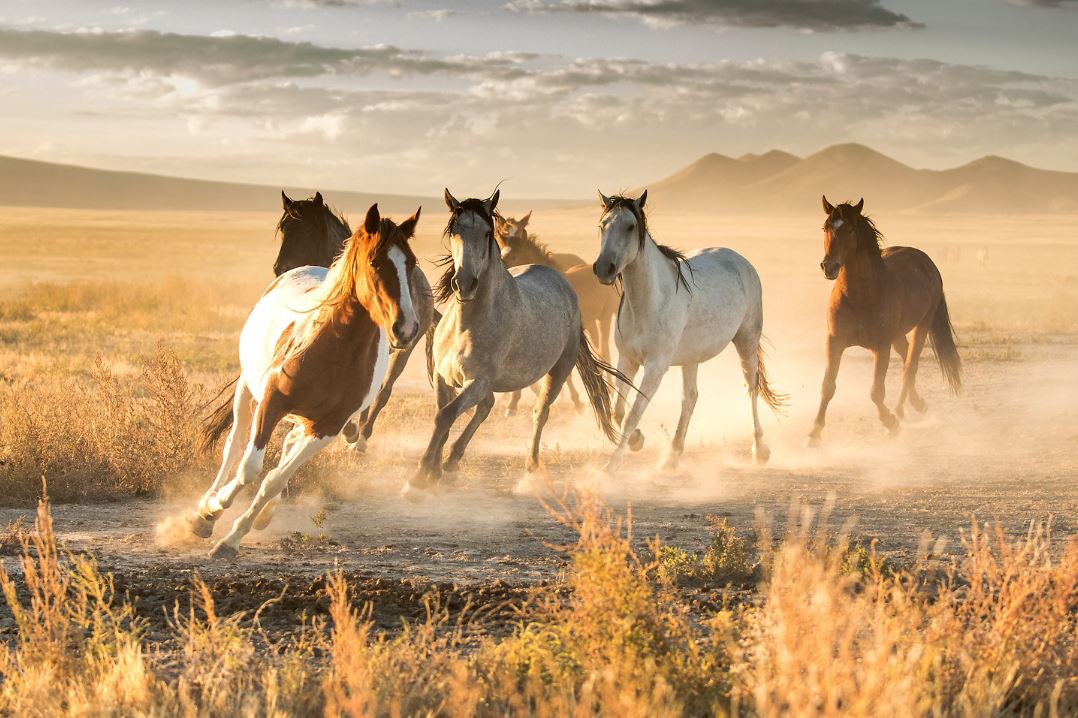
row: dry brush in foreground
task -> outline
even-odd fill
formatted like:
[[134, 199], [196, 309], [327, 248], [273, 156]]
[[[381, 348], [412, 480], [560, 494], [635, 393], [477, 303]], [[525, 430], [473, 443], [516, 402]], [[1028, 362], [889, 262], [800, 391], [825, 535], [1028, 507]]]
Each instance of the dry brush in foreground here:
[[[142, 622], [88, 555], [67, 555], [57, 544], [47, 503], [41, 503], [35, 528], [21, 533], [21, 558], [15, 572], [0, 572], [0, 585], [16, 628], [0, 653], [0, 714], [27, 716], [440, 715], [670, 716], [724, 714], [773, 716], [928, 715], [1068, 715], [1078, 709], [1078, 542], [1071, 540], [1057, 557], [1050, 554], [1047, 526], [1032, 526], [1026, 538], [1010, 544], [1000, 532], [974, 525], [966, 541], [964, 559], [946, 571], [925, 561], [909, 571], [885, 570], [873, 552], [850, 552], [849, 542], [812, 529], [807, 517], [780, 542], [761, 540], [752, 560], [759, 562], [758, 589], [751, 599], [708, 608], [693, 604], [668, 565], [670, 554], [655, 542], [644, 556], [634, 550], [623, 526], [588, 501], [560, 516], [579, 530], [567, 574], [524, 609], [511, 636], [485, 635], [479, 610], [470, 621], [455, 620], [430, 596], [427, 618], [392, 637], [377, 635], [365, 609], [354, 605], [347, 582], [339, 574], [328, 581], [329, 616], [310, 620], [289, 639], [275, 642], [259, 630], [257, 616], [219, 616], [207, 585], [195, 578], [187, 605], [175, 608], [169, 645], [149, 643]], [[746, 581], [745, 554], [720, 525], [715, 545], [697, 561], [695, 580], [729, 571]]]

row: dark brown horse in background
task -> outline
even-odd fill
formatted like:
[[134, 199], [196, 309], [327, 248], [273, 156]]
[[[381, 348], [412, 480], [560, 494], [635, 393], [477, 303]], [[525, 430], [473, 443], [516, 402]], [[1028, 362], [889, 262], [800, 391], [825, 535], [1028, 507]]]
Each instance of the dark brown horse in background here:
[[[302, 266], [329, 267], [340, 253], [345, 242], [353, 233], [345, 218], [325, 203], [320, 192], [306, 200], [293, 200], [281, 191], [283, 213], [276, 228], [282, 242], [272, 269], [276, 277]], [[364, 452], [378, 416], [390, 398], [394, 384], [403, 371], [421, 335], [433, 336], [431, 331], [440, 317], [434, 307], [429, 281], [419, 267], [415, 265], [409, 278], [413, 304], [420, 326], [417, 336], [409, 345], [392, 351], [385, 379], [374, 401], [361, 415], [358, 427], [350, 422], [344, 428], [342, 435], [350, 448]], [[208, 450], [231, 425], [232, 417], [230, 407], [223, 404], [206, 420], [200, 444], [203, 451]]]
[[[923, 412], [927, 405], [917, 392], [915, 380], [921, 354], [926, 342], [930, 337], [944, 377], [956, 395], [961, 388], [961, 365], [944, 295], [941, 275], [937, 267], [923, 251], [908, 247], [880, 247], [882, 236], [870, 219], [862, 214], [864, 199], [854, 206], [848, 203], [835, 207], [823, 196], [822, 203], [827, 218], [823, 226], [825, 256], [820, 266], [828, 280], [837, 280], [831, 294], [828, 319], [827, 362], [817, 417], [807, 440], [809, 446], [819, 446], [828, 405], [834, 394], [842, 354], [848, 346], [861, 346], [874, 352], [874, 372], [871, 397], [888, 435], [897, 435], [907, 398], [916, 411]], [[885, 382], [891, 347], [904, 359], [901, 392], [893, 414], [885, 405]]]
[[[613, 318], [618, 308], [619, 297], [615, 288], [602, 285], [594, 275], [589, 264], [577, 255], [569, 253], [555, 253], [526, 230], [531, 216], [530, 212], [519, 220], [495, 213], [495, 236], [505, 265], [510, 268], [530, 264], [537, 264], [554, 268], [564, 275], [577, 294], [584, 329], [603, 362], [609, 363], [609, 339]], [[571, 399], [579, 412], [583, 407], [571, 378], [566, 382]], [[506, 411], [507, 415], [515, 415], [521, 392], [514, 392]]]

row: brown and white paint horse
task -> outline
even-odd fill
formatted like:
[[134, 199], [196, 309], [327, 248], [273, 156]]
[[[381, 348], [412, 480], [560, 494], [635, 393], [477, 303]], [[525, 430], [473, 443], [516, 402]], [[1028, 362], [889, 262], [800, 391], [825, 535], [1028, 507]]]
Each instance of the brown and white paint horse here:
[[[379, 214], [377, 205], [371, 206], [362, 225], [329, 268], [305, 266], [287, 272], [272, 282], [252, 311], [241, 333], [239, 352], [242, 372], [233, 399], [234, 422], [225, 444], [221, 468], [190, 521], [192, 532], [208, 539], [215, 522], [243, 487], [254, 482], [261, 473], [266, 447], [278, 422], [286, 418], [295, 425], [285, 438], [280, 464], [263, 479], [251, 504], [209, 554], [214, 558], [233, 558], [242, 539], [254, 527], [262, 527], [271, 520], [274, 503], [292, 474], [307, 460], [330, 442], [372, 402], [385, 376], [391, 350], [413, 343], [420, 329], [411, 294], [410, 277], [417, 261], [408, 241], [414, 234], [420, 210], [399, 226]], [[249, 436], [244, 446], [238, 439], [246, 432]]]
[[[927, 405], [917, 392], [915, 381], [921, 353], [930, 336], [942, 373], [955, 394], [961, 388], [961, 366], [938, 268], [923, 251], [908, 247], [879, 247], [882, 236], [871, 220], [862, 213], [864, 203], [833, 205], [823, 196], [822, 204], [826, 219], [823, 225], [825, 254], [820, 266], [827, 280], [837, 280], [831, 294], [828, 316], [827, 362], [818, 412], [806, 444], [811, 447], [819, 445], [824, 427], [827, 407], [834, 394], [842, 354], [849, 346], [861, 346], [874, 352], [874, 377], [870, 395], [888, 435], [898, 434], [906, 400], [918, 411], [924, 411]], [[901, 391], [893, 414], [885, 404], [885, 380], [892, 348], [904, 361]]]

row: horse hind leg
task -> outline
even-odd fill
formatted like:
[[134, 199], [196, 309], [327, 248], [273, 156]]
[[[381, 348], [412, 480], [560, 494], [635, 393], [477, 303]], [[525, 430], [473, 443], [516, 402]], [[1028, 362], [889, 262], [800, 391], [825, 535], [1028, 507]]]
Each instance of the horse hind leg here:
[[761, 334], [758, 330], [754, 332], [748, 332], [744, 337], [740, 331], [733, 339], [734, 346], [738, 353], [747, 389], [751, 411], [753, 438], [751, 450], [754, 461], [759, 465], [767, 464], [770, 457], [770, 450], [765, 441], [763, 431], [760, 423], [758, 409], [758, 401], [760, 390], [760, 346]]
[[903, 391], [908, 391], [909, 402], [917, 412], [924, 413], [927, 409], [927, 404], [917, 391], [916, 386], [916, 377], [922, 352], [930, 334], [931, 326], [930, 321], [915, 327], [910, 344], [908, 356], [903, 370]]
[[[542, 470], [540, 455], [542, 433], [549, 418], [550, 407], [571, 372], [575, 362], [571, 360], [567, 362], [564, 356], [543, 379], [541, 383], [538, 401], [533, 411], [533, 433], [528, 455], [525, 465], [526, 476], [519, 481], [514, 490], [519, 496], [535, 492], [535, 475]], [[570, 359], [575, 358], [575, 350]]]
[[[305, 432], [305, 426], [297, 424], [288, 432], [283, 441], [281, 455], [278, 463], [278, 467], [285, 464]], [[278, 506], [281, 502], [281, 496], [280, 495], [270, 500], [254, 520], [252, 528], [259, 531], [265, 529], [270, 524]]]
[[250, 432], [254, 409], [253, 397], [241, 378], [236, 387], [233, 403], [233, 423], [224, 445], [222, 462], [215, 478], [200, 500], [196, 513], [188, 518], [188, 524], [193, 534], [200, 538], [209, 538], [213, 530], [213, 523], [216, 517], [208, 508], [208, 502], [223, 483], [235, 470], [244, 452], [244, 446], [238, 439], [242, 434]]
[[509, 402], [505, 410], [505, 417], [515, 417], [518, 411], [518, 407], [522, 392], [518, 390], [510, 394]]
[[687, 364], [682, 366], [683, 394], [681, 412], [675, 433], [668, 452], [662, 463], [662, 469], [671, 470], [676, 468], [684, 449], [685, 438], [692, 415], [699, 396], [697, 379], [698, 375], [698, 364]]

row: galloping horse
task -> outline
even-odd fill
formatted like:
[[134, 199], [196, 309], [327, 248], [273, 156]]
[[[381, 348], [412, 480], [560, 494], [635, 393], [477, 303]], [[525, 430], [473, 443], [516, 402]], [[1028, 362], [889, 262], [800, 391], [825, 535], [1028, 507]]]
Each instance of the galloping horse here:
[[[340, 253], [347, 239], [352, 236], [352, 231], [344, 217], [325, 204], [319, 191], [312, 199], [292, 200], [282, 191], [283, 214], [277, 226], [277, 232], [281, 237], [280, 249], [273, 266], [275, 277], [302, 266], [328, 267]], [[412, 342], [391, 353], [386, 377], [372, 405], [364, 410], [357, 422], [348, 422], [341, 433], [349, 448], [363, 452], [372, 433], [376, 420], [390, 398], [395, 382], [403, 372], [420, 336], [426, 334], [431, 341], [433, 327], [440, 316], [434, 307], [430, 285], [421, 268], [415, 266], [409, 278], [413, 302], [420, 325], [420, 331]], [[227, 397], [207, 419], [200, 445], [203, 451], [208, 450], [231, 425], [232, 418], [231, 403]]]
[[[266, 447], [278, 422], [287, 418], [295, 425], [284, 441], [279, 465], [263, 479], [253, 502], [210, 553], [212, 558], [232, 558], [237, 554], [240, 541], [253, 526], [259, 528], [269, 523], [278, 496], [299, 466], [334, 439], [372, 401], [386, 373], [391, 348], [399, 350], [414, 342], [421, 328], [412, 300], [410, 281], [417, 260], [407, 241], [414, 233], [420, 210], [399, 226], [380, 216], [377, 205], [371, 206], [362, 225], [329, 268], [305, 266], [283, 274], [271, 283], [248, 317], [241, 334], [239, 352], [242, 371], [232, 402], [233, 425], [226, 440], [220, 469], [189, 522], [193, 534], [208, 539], [215, 522], [243, 487], [253, 482], [261, 472]], [[245, 450], [238, 438], [249, 432]]]
[[[611, 385], [606, 375], [629, 381], [594, 356], [583, 332], [576, 293], [556, 269], [536, 264], [510, 270], [503, 264], [494, 235], [494, 214], [500, 194], [497, 190], [489, 199], [456, 200], [447, 188], [444, 198], [451, 214], [445, 232], [451, 246], [446, 269], [434, 291], [439, 302], [455, 298], [436, 330], [432, 350], [438, 408], [435, 429], [415, 475], [401, 493], [409, 499], [441, 478], [443, 471], [455, 472], [471, 438], [494, 406], [494, 392], [513, 392], [543, 380], [534, 414], [533, 436], [526, 467], [529, 473], [539, 467], [540, 438], [552, 403], [575, 365], [579, 372], [600, 428], [612, 442], [619, 438], [612, 417]], [[442, 451], [455, 420], [474, 406], [476, 411], [453, 445], [443, 466]]]
[[[832, 291], [828, 315], [827, 364], [821, 392], [821, 400], [813, 428], [805, 443], [818, 447], [824, 427], [827, 407], [834, 394], [842, 354], [848, 346], [862, 346], [874, 354], [874, 375], [871, 397], [887, 433], [893, 436], [899, 432], [906, 399], [920, 413], [927, 405], [917, 392], [915, 382], [920, 356], [926, 341], [930, 336], [942, 373], [956, 395], [961, 388], [961, 365], [943, 291], [942, 279], [938, 268], [924, 252], [910, 247], [879, 247], [882, 236], [870, 219], [862, 214], [864, 199], [855, 206], [847, 203], [834, 207], [824, 196], [821, 201], [827, 218], [823, 226], [825, 255], [820, 265], [826, 278], [837, 281]], [[885, 405], [885, 382], [891, 347], [904, 359], [902, 386], [894, 414]], [[912, 342], [905, 336], [912, 330]]]
[[[609, 333], [613, 317], [617, 310], [619, 297], [615, 288], [602, 285], [581, 258], [573, 254], [551, 252], [549, 248], [528, 232], [526, 228], [531, 215], [530, 211], [521, 221], [504, 217], [499, 213], [495, 213], [495, 234], [504, 263], [510, 268], [530, 264], [539, 264], [552, 267], [562, 272], [577, 294], [583, 326], [603, 362], [609, 362]], [[567, 384], [571, 399], [578, 411], [583, 409], [570, 374]], [[512, 393], [506, 412], [507, 417], [515, 415], [521, 392]]]
[[[621, 427], [622, 439], [605, 466], [609, 473], [618, 467], [627, 447], [635, 451], [642, 447], [644, 438], [637, 425], [670, 366], [682, 366], [683, 394], [680, 418], [665, 462], [668, 467], [675, 467], [683, 450], [688, 425], [698, 397], [697, 381], [698, 365], [714, 357], [732, 342], [737, 350], [748, 389], [753, 423], [753, 457], [761, 464], [770, 458], [757, 413], [757, 396], [761, 396], [772, 409], [777, 409], [785, 399], [771, 390], [765, 370], [761, 341], [763, 320], [761, 283], [757, 272], [745, 258], [728, 248], [709, 248], [685, 255], [652, 239], [644, 210], [647, 191], [637, 199], [621, 196], [606, 197], [601, 193], [601, 250], [592, 268], [599, 281], [610, 286], [620, 277], [624, 294], [616, 319], [615, 341], [619, 351], [618, 370], [631, 379], [643, 365], [643, 375], [636, 398]], [[615, 416], [622, 418], [626, 401], [620, 396]]]

